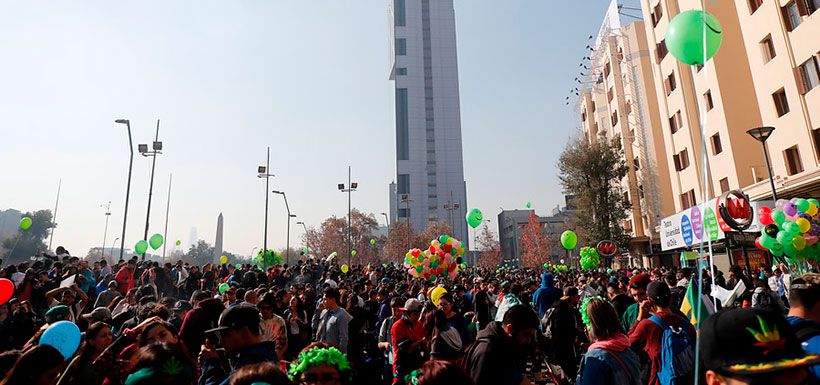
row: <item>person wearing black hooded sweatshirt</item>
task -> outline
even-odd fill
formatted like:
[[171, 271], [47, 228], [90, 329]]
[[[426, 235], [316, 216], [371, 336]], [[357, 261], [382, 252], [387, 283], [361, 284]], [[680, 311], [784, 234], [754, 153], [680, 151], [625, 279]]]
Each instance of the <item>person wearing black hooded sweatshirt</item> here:
[[538, 312], [539, 318], [543, 318], [547, 310], [552, 307], [560, 298], [559, 291], [554, 286], [554, 279], [551, 273], [548, 272], [543, 274], [540, 288], [535, 291], [532, 298], [533, 306]]
[[537, 316], [531, 308], [525, 305], [517, 305], [510, 308], [505, 314], [502, 322], [490, 322], [486, 328], [479, 332], [477, 341], [470, 346], [465, 354], [464, 362], [466, 369], [477, 385], [528, 385], [532, 383], [524, 376], [524, 363], [526, 359], [526, 354], [533, 345], [539, 323]]

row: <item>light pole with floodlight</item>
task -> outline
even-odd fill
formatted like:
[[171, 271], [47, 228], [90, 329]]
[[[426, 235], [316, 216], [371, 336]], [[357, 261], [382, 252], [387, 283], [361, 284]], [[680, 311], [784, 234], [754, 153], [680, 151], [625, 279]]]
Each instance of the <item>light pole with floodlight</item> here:
[[118, 119], [114, 122], [120, 124], [125, 124], [127, 127], [130, 154], [129, 165], [125, 203], [121, 241], [120, 260], [123, 260], [124, 248], [125, 236], [127, 221], [128, 207], [130, 192], [130, 188], [132, 172], [133, 160], [133, 154], [134, 156], [133, 147], [130, 126], [130, 121], [127, 119]]
[[[308, 249], [308, 253], [310, 250], [310, 248], [308, 236], [308, 231], [306, 225], [303, 221], [297, 221], [296, 225], [302, 225], [305, 233], [305, 240], [306, 248]], [[307, 259], [307, 252], [305, 256]]]
[[281, 191], [273, 190], [272, 193], [282, 195], [286, 206], [286, 210], [288, 215], [287, 229], [286, 244], [286, 263], [289, 264], [289, 239], [290, 223], [290, 219], [296, 217], [296, 215], [291, 214], [287, 200], [285, 192]]
[[274, 175], [269, 173], [270, 153], [270, 148], [268, 145], [267, 150], [267, 160], [265, 166], [258, 166], [258, 178], [265, 178], [266, 182], [265, 191], [265, 203], [264, 228], [262, 257], [263, 271], [266, 271], [267, 266], [266, 265], [267, 241], [268, 227], [268, 218], [269, 192], [269, 178]]
[[[152, 157], [152, 165], [150, 177], [148, 199], [144, 236], [144, 240], [148, 239], [149, 224], [152, 195], [154, 175], [156, 161], [157, 155], [161, 154], [162, 146], [162, 142], [158, 141], [158, 136], [160, 120], [157, 121], [155, 140], [152, 144], [152, 150], [148, 150], [148, 144], [139, 144], [138, 149], [141, 155], [145, 157]], [[144, 252], [141, 257], [144, 261], [145, 256]]]
[[351, 193], [356, 190], [358, 183], [351, 181], [351, 166], [349, 166], [348, 184], [349, 188], [345, 188], [345, 184], [337, 184], [339, 190], [344, 193], [344, 192], [348, 193], [348, 258], [348, 266], [350, 265], [351, 261], [352, 246], [351, 231], [352, 222], [351, 211], [352, 211], [351, 206], [352, 200]]
[[763, 148], [764, 156], [768, 173], [773, 199], [776, 202], [778, 199], [773, 177], [766, 141], [771, 135], [775, 129], [775, 127], [769, 126], [762, 126], [764, 127], [759, 127], [748, 130], [747, 133], [762, 144]]
[[104, 236], [101, 251], [101, 257], [104, 261], [105, 257], [104, 250], [105, 250], [105, 246], [107, 235], [107, 230], [109, 219], [111, 214], [110, 210], [111, 202], [109, 200], [107, 204], [101, 204], [100, 207], [106, 207], [105, 218]]

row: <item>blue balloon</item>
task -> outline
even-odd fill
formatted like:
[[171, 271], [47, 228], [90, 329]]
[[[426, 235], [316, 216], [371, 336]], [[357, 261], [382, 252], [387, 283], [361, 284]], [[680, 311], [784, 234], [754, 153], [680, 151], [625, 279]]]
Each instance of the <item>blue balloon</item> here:
[[49, 326], [40, 338], [40, 344], [54, 347], [61, 353], [66, 360], [70, 359], [77, 350], [80, 344], [81, 338], [81, 333], [78, 327], [73, 322], [67, 321], [59, 321]]

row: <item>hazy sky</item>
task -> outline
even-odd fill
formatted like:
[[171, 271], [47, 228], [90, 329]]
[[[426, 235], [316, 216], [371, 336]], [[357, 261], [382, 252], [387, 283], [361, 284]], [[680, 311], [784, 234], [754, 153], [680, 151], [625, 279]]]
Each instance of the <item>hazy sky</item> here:
[[[225, 250], [245, 255], [262, 242], [265, 182], [256, 177], [256, 166], [264, 163], [266, 145], [271, 147], [271, 189], [285, 190], [292, 212], [312, 227], [330, 215], [346, 215], [347, 199], [335, 186], [346, 181], [348, 164], [360, 188], [353, 195], [353, 207], [377, 214], [388, 211], [388, 184], [395, 178], [393, 85], [388, 76], [388, 17], [386, 0], [84, 1], [58, 2], [0, 0], [0, 209], [53, 209], [58, 180], [62, 178], [62, 193], [54, 242], [81, 256], [102, 243], [105, 215], [100, 203], [113, 201], [107, 244], [121, 233], [128, 162], [127, 129], [113, 122], [118, 117], [131, 119], [134, 144], [152, 142], [157, 118], [161, 119], [160, 136], [166, 150], [157, 160], [150, 234], [163, 231], [169, 173], [173, 173], [168, 239], [187, 243], [192, 226], [201, 238], [213, 243], [218, 213], [225, 216]], [[542, 215], [563, 200], [555, 173], [555, 161], [568, 137], [574, 134], [578, 123], [571, 106], [563, 105], [590, 34], [596, 33], [609, 1], [497, 0], [456, 0], [456, 13], [463, 145], [469, 207], [479, 207], [494, 222], [500, 208], [522, 208], [528, 200]], [[135, 154], [126, 246], [131, 248], [143, 235], [151, 160]], [[269, 245], [285, 247], [286, 210], [280, 195], [271, 195]], [[300, 245], [302, 229], [291, 222], [291, 245]]]

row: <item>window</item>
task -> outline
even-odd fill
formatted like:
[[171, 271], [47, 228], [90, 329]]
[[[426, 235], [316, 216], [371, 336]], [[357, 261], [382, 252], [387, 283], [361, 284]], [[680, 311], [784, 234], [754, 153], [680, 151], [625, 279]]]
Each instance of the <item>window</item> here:
[[669, 122], [671, 131], [673, 134], [682, 128], [682, 119], [680, 110], [678, 110], [673, 116], [669, 118]]
[[752, 14], [762, 5], [763, 1], [764, 0], [748, 0], [748, 2], [750, 10], [750, 14]]
[[820, 9], [820, 0], [805, 0], [806, 4], [807, 11], [807, 15], [809, 15]]
[[625, 114], [629, 115], [632, 112], [631, 103], [630, 101], [626, 101], [625, 105], [624, 106]]
[[713, 155], [716, 155], [722, 153], [722, 145], [719, 133], [717, 133], [711, 137], [711, 141], [713, 153]]
[[689, 167], [688, 149], [683, 149], [680, 153], [673, 155], [673, 160], [675, 167], [676, 171], [681, 171]]
[[699, 73], [704, 67], [704, 65], [699, 64], [695, 66], [696, 73]]
[[617, 125], [618, 121], [618, 112], [616, 111], [614, 111], [611, 117], [611, 121], [612, 125], [613, 126]]
[[396, 75], [401, 75], [399, 76], [407, 75], [407, 68], [401, 67], [397, 68], [396, 69]]
[[720, 186], [721, 194], [730, 191], [728, 178], [721, 178], [719, 182]]
[[681, 198], [681, 205], [683, 210], [689, 209], [690, 208], [696, 204], [694, 190], [689, 190], [689, 191], [681, 195], [680, 200]]
[[787, 170], [788, 175], [794, 175], [803, 171], [803, 167], [802, 163], [797, 146], [792, 146], [794, 147], [789, 148], [784, 151], [784, 157], [786, 162]]
[[658, 25], [659, 21], [661, 20], [663, 15], [663, 11], [661, 3], [661, 1], [658, 1], [658, 4], [654, 6], [652, 12], [651, 11], [651, 16], [653, 24], [653, 27]]
[[640, 162], [638, 157], [635, 157], [633, 160], [634, 169], [637, 170], [641, 169], [640, 168]]
[[585, 122], [586, 120], [586, 116], [585, 112], [582, 112], [581, 117], [582, 122]]
[[784, 89], [780, 89], [772, 95], [778, 116], [780, 117], [786, 114], [790, 111], [789, 109], [788, 100]]
[[764, 61], [764, 63], [767, 63], [776, 57], [776, 53], [774, 45], [772, 40], [771, 35], [769, 35], [761, 41], [760, 44]]
[[410, 212], [409, 208], [399, 208], [398, 211], [398, 216], [401, 218], [409, 218], [410, 214]]
[[405, 0], [394, 0], [394, 22], [395, 26], [405, 26], [406, 24]]
[[613, 90], [612, 87], [610, 87], [607, 92], [607, 97], [609, 102], [611, 102], [614, 96]]
[[675, 78], [674, 71], [664, 80], [664, 86], [666, 93], [667, 96], [671, 95], [671, 94], [676, 88], [676, 82]]
[[604, 67], [604, 77], [608, 77], [611, 71], [610, 63], [608, 62], [607, 62]]
[[798, 2], [803, 0], [798, 0], [796, 1], [791, 1], [785, 6], [781, 8], [781, 11], [788, 31], [792, 31], [801, 24], [802, 20], [800, 12], [798, 8]]
[[713, 101], [711, 93], [711, 90], [707, 90], [707, 92], [703, 94], [704, 99], [704, 103], [706, 107], [706, 110], [709, 111], [713, 109], [714, 107]]
[[630, 192], [626, 191], [624, 192], [623, 193], [623, 198], [626, 204], [630, 204], [629, 193]]
[[401, 56], [407, 55], [406, 39], [402, 38], [398, 38], [397, 37], [395, 47], [396, 45], [396, 55]]
[[409, 123], [408, 100], [407, 88], [398, 88], [396, 91], [396, 114], [397, 156], [398, 160], [409, 160]]
[[666, 47], [665, 40], [662, 40], [662, 41], [656, 44], [656, 63], [659, 64], [666, 56], [668, 52], [668, 48]]
[[801, 81], [803, 94], [811, 90], [820, 84], [820, 77], [818, 74], [818, 59], [815, 57], [811, 57], [811, 58], [799, 66], [799, 70]]
[[409, 174], [400, 174], [398, 175], [397, 184], [397, 194], [409, 194]]
[[819, 159], [820, 157], [820, 128], [819, 128], [812, 130], [812, 134], [814, 142], [816, 154]]

